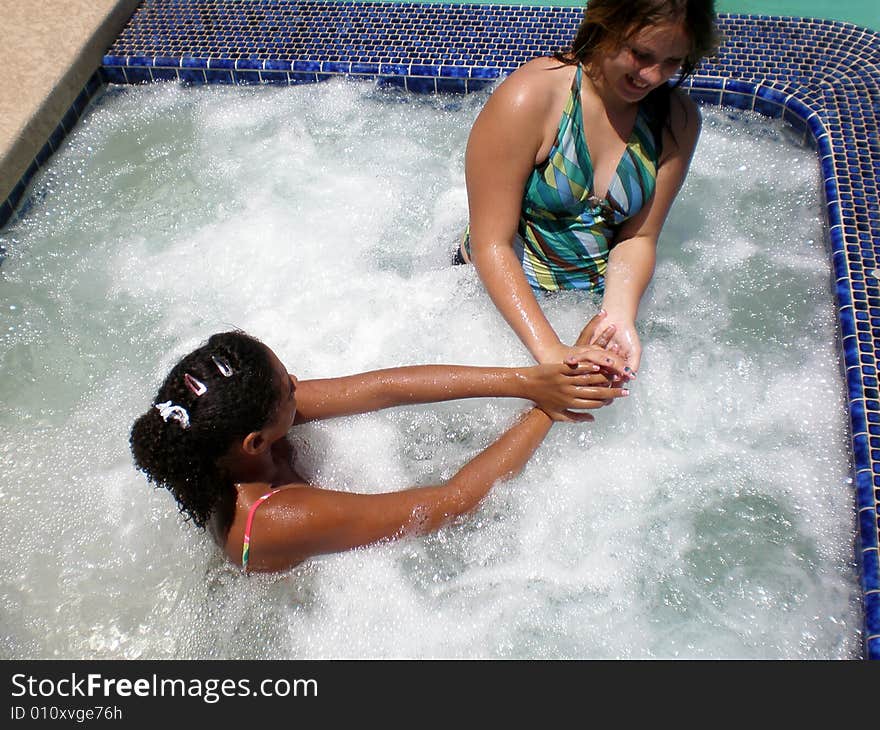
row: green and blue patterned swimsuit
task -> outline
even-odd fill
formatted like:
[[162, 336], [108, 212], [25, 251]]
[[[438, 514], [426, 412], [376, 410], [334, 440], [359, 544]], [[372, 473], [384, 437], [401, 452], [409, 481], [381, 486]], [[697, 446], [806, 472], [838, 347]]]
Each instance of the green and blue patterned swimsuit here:
[[547, 160], [533, 170], [526, 183], [520, 221], [514, 246], [530, 286], [536, 290], [580, 289], [603, 293], [608, 256], [616, 232], [622, 223], [639, 212], [654, 192], [658, 159], [657, 148], [644, 106], [640, 105], [635, 123], [624, 153], [612, 178], [605, 198], [599, 199], [593, 194], [593, 166], [584, 135], [580, 88], [582, 71], [578, 66], [556, 139]]

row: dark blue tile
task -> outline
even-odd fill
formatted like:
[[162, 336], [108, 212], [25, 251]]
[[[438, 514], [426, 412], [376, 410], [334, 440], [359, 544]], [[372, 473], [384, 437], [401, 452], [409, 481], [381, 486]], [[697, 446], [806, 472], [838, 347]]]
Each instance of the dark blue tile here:
[[350, 74], [365, 75], [371, 75], [376, 76], [379, 72], [379, 63], [351, 63]]
[[[848, 369], [847, 373], [848, 399], [851, 401], [862, 397], [863, 389], [861, 375], [858, 368], [854, 367]], [[851, 425], [854, 433], [858, 433], [865, 430], [865, 424], [856, 419], [858, 412], [851, 410]]]
[[781, 104], [771, 101], [757, 95], [754, 100], [753, 110], [765, 116], [772, 118], [779, 118], [782, 116], [783, 108]]
[[877, 549], [864, 550], [861, 554], [862, 568], [861, 582], [863, 591], [880, 591], [880, 558]]
[[742, 110], [750, 110], [753, 102], [753, 96], [725, 91], [722, 94], [721, 101], [721, 105]]
[[725, 90], [750, 96], [754, 95], [754, 92], [756, 87], [754, 83], [735, 79], [727, 79], [727, 80], [724, 86]]
[[469, 70], [467, 67], [459, 66], [453, 66], [445, 65], [440, 67], [440, 76], [442, 77], [466, 79], [469, 75]]
[[206, 82], [204, 71], [196, 68], [182, 68], [178, 70], [178, 78], [185, 83], [194, 84], [205, 84]]
[[864, 595], [864, 618], [865, 632], [867, 636], [875, 636], [880, 635], [880, 593], [869, 593]]
[[206, 69], [204, 72], [206, 82], [210, 84], [230, 84], [234, 83], [232, 70], [211, 69]]
[[260, 84], [261, 82], [260, 72], [255, 70], [233, 70], [232, 75], [234, 83], [239, 84]]
[[862, 510], [858, 513], [859, 539], [859, 545], [862, 550], [874, 548], [878, 548], [878, 532], [876, 512], [871, 508]]
[[124, 84], [128, 82], [123, 68], [116, 66], [106, 67], [105, 65], [102, 69], [106, 82], [113, 84]]
[[378, 84], [380, 87], [384, 87], [406, 89], [407, 78], [404, 76], [380, 76], [378, 79]]
[[321, 65], [321, 71], [326, 74], [346, 74], [350, 72], [351, 64], [347, 62], [324, 61]]
[[857, 509], [868, 507], [873, 505], [874, 479], [872, 472], [866, 471], [861, 471], [856, 474], [855, 482], [856, 494], [856, 501]]
[[409, 72], [409, 67], [407, 64], [403, 64], [381, 63], [379, 73], [383, 76], [406, 76]]
[[830, 178], [825, 181], [823, 188], [825, 203], [839, 201], [839, 196], [838, 196], [836, 179]]
[[178, 76], [176, 68], [153, 67], [151, 70], [153, 81], [173, 81], [177, 80]]
[[435, 93], [436, 91], [435, 79], [432, 78], [416, 77], [411, 76], [406, 78], [406, 87], [408, 91], [415, 93]]
[[24, 196], [27, 186], [31, 180], [37, 169], [36, 165], [32, 164], [25, 172], [19, 182], [14, 186], [7, 199], [14, 210], [21, 202]]
[[66, 132], [63, 125], [59, 123], [55, 128], [49, 138], [48, 142], [53, 150], [57, 150], [61, 144], [66, 135]]
[[800, 114], [793, 111], [788, 106], [784, 109], [782, 118], [791, 128], [802, 134], [806, 134], [809, 131], [808, 126], [806, 121]]
[[181, 67], [187, 69], [206, 69], [208, 64], [208, 59], [203, 57], [196, 57], [186, 56], [181, 59]]
[[492, 86], [495, 82], [491, 80], [483, 79], [475, 79], [471, 78], [467, 80], [467, 86], [468, 92], [475, 92], [482, 91]]
[[292, 71], [309, 72], [317, 72], [321, 70], [321, 61], [297, 60], [292, 63]]
[[436, 81], [436, 87], [438, 92], [443, 93], [467, 93], [467, 83], [466, 79], [450, 78], [438, 78]]
[[721, 92], [716, 90], [712, 90], [700, 88], [692, 88], [688, 93], [694, 101], [700, 104], [712, 105], [715, 106], [720, 105], [721, 99]]
[[153, 78], [149, 67], [127, 67], [125, 71], [127, 83], [133, 84], [148, 83], [152, 82]]
[[484, 79], [495, 80], [501, 78], [503, 75], [500, 69], [496, 67], [482, 68], [484, 67], [476, 67], [471, 70], [471, 79]]
[[264, 63], [264, 70], [271, 71], [282, 71], [286, 72], [291, 70], [291, 62], [286, 60], [267, 59]]
[[807, 121], [809, 129], [814, 139], [820, 139], [822, 136], [828, 134], [824, 124], [818, 115], [814, 115], [809, 117]]
[[12, 206], [7, 198], [0, 206], [0, 230], [4, 227], [10, 219], [12, 215]]
[[39, 167], [43, 167], [49, 159], [53, 153], [53, 149], [48, 142], [44, 144], [35, 156], [35, 159]]
[[295, 84], [316, 83], [318, 80], [316, 73], [296, 72], [290, 72], [288, 75], [290, 83]]
[[220, 69], [231, 70], [235, 68], [235, 62], [233, 59], [215, 58], [209, 58], [207, 68], [210, 69]]
[[273, 85], [290, 85], [290, 80], [288, 74], [284, 72], [263, 71], [259, 73], [259, 75], [262, 82]]
[[412, 76], [431, 77], [439, 76], [439, 66], [435, 65], [413, 64], [410, 69], [410, 73]]

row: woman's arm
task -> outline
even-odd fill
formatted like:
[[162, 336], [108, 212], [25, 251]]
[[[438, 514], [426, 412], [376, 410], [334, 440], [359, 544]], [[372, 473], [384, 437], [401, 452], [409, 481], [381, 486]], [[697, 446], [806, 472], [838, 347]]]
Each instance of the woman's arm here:
[[608, 321], [616, 326], [617, 332], [612, 342], [624, 356], [633, 370], [637, 370], [640, 364], [641, 346], [634, 324], [641, 299], [653, 275], [656, 259], [656, 247], [663, 224], [684, 181], [699, 137], [701, 121], [699, 110], [690, 98], [679, 92], [674, 92], [670, 104], [672, 136], [667, 129], [664, 133], [664, 156], [659, 165], [654, 194], [642, 211], [622, 227], [609, 256], [603, 307], [609, 314]]
[[[533, 409], [524, 415], [496, 441], [469, 462], [445, 484], [380, 494], [356, 494], [309, 487], [292, 487], [276, 493], [260, 510], [252, 534], [249, 569], [266, 571], [285, 570], [314, 555], [339, 552], [384, 540], [437, 530], [451, 520], [472, 510], [497, 481], [513, 476], [521, 470], [548, 433], [552, 422], [542, 410]], [[236, 560], [240, 553], [240, 537], [234, 529], [228, 538], [227, 553]]]
[[[559, 63], [550, 59], [537, 59], [518, 69], [495, 90], [473, 125], [466, 148], [465, 169], [469, 211], [470, 249], [471, 259], [493, 303], [537, 362], [561, 362], [570, 349], [561, 343], [538, 303], [514, 251], [513, 244], [519, 222], [526, 180], [536, 164], [545, 159], [555, 138], [556, 128], [565, 100], [558, 92], [558, 88], [568, 89], [575, 68], [559, 69]], [[568, 80], [559, 83], [560, 73]]]

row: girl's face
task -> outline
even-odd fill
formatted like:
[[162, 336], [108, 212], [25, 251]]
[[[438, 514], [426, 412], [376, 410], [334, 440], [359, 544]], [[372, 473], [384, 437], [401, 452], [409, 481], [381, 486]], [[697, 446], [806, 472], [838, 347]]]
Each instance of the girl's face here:
[[266, 425], [263, 430], [269, 440], [273, 442], [285, 436], [293, 424], [296, 414], [296, 400], [295, 395], [297, 383], [295, 376], [288, 374], [287, 370], [272, 350], [267, 348], [268, 355], [273, 369], [276, 386], [278, 390], [278, 403], [275, 417], [271, 423]]
[[678, 71], [691, 49], [691, 39], [681, 23], [665, 23], [644, 28], [625, 39], [617, 51], [599, 59], [598, 67], [607, 89], [626, 103], [640, 102], [649, 92], [665, 83]]

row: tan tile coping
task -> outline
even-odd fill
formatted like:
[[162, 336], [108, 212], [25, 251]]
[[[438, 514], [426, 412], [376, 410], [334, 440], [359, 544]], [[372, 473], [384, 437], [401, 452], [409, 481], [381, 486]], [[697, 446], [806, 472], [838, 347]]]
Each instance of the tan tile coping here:
[[0, 203], [6, 199], [93, 73], [99, 68], [102, 58], [138, 5], [138, 0], [0, 0]]

